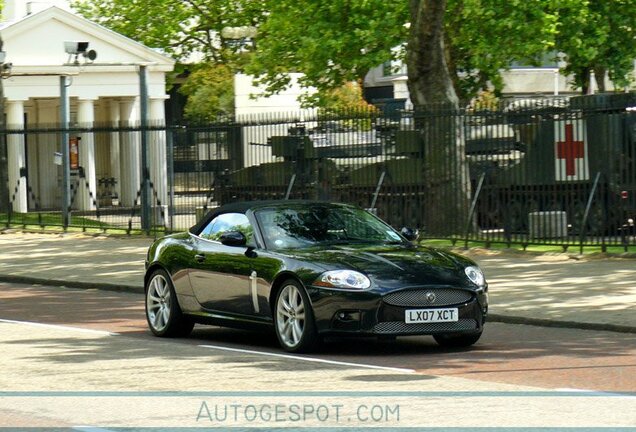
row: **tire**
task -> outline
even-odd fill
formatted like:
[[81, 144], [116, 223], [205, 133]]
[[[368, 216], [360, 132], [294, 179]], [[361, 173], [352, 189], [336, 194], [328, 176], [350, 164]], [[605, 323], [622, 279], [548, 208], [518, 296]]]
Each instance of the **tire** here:
[[314, 317], [308, 297], [304, 289], [300, 283], [295, 280], [291, 279], [285, 281], [276, 295], [276, 299], [274, 313], [275, 329], [277, 337], [282, 348], [289, 352], [297, 353], [311, 351], [317, 344], [318, 338], [315, 326]]
[[507, 210], [506, 211], [507, 223], [508, 229], [510, 233], [519, 233], [527, 230], [527, 222], [526, 224], [527, 215], [525, 212], [525, 208], [521, 202], [513, 198], [506, 205]]
[[165, 270], [159, 269], [154, 271], [148, 279], [145, 289], [146, 300], [145, 304], [146, 316], [149, 327], [153, 334], [160, 337], [184, 337], [190, 334], [195, 323], [183, 314], [177, 300], [176, 294], [171, 279]]
[[471, 346], [477, 342], [481, 338], [482, 332], [474, 334], [462, 335], [455, 335], [441, 334], [433, 336], [435, 340], [440, 346], [452, 348], [463, 348]]
[[575, 203], [573, 207], [571, 223], [575, 234], [579, 235], [583, 233], [587, 236], [595, 236], [603, 234], [605, 226], [605, 212], [602, 205], [597, 202], [593, 202], [589, 212], [584, 231], [582, 228], [582, 220], [584, 216], [587, 205], [587, 201], [583, 199], [579, 199]]

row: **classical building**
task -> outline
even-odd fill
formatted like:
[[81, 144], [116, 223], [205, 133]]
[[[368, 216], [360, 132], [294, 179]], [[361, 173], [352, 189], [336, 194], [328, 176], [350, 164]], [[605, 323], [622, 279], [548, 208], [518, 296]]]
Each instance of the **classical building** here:
[[[116, 128], [122, 125], [137, 125], [140, 119], [140, 64], [147, 70], [149, 119], [151, 124], [165, 124], [165, 74], [173, 70], [174, 61], [165, 55], [77, 15], [68, 9], [67, 1], [33, 2], [22, 0], [6, 0], [0, 30], [4, 42], [5, 68], [2, 81], [5, 97], [4, 106], [7, 130], [42, 129], [58, 127], [61, 121], [60, 98], [62, 87], [61, 77], [65, 76], [67, 93], [70, 97], [70, 125], [89, 129], [95, 126]], [[140, 135], [138, 131], [118, 131], [103, 129], [97, 132], [71, 134], [72, 153], [77, 150], [73, 173], [78, 193], [72, 207], [81, 210], [93, 210], [95, 205], [86, 191], [97, 197], [99, 186], [108, 179], [119, 204], [125, 206], [133, 205], [141, 184], [140, 161]], [[31, 195], [36, 197], [40, 208], [61, 209], [61, 134], [54, 131], [50, 133], [11, 133], [7, 134], [8, 186], [15, 212], [27, 212], [36, 205]], [[166, 178], [165, 133], [152, 133], [149, 143], [150, 161], [150, 177], [159, 198], [165, 203], [167, 192]], [[27, 193], [27, 185], [33, 193]]]

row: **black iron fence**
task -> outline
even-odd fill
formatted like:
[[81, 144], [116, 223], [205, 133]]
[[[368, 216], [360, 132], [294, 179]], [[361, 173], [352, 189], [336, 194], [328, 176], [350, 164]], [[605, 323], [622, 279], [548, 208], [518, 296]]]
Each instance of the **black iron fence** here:
[[[170, 126], [153, 125], [143, 131], [139, 126], [71, 128], [78, 156], [72, 167], [71, 226], [94, 230], [141, 230], [141, 189], [146, 179], [151, 189], [151, 229], [160, 233], [188, 229], [207, 209], [233, 201], [296, 198], [340, 201], [367, 207], [396, 227], [418, 227], [424, 237], [511, 244], [590, 245], [629, 247], [635, 243], [636, 189], [636, 99], [635, 93], [580, 97], [512, 100], [458, 110], [438, 109], [424, 111], [335, 113], [308, 111], [285, 115], [252, 117], [208, 125]], [[9, 197], [0, 203], [0, 223], [6, 226], [62, 226], [60, 188], [60, 129], [49, 128], [4, 131], [3, 136], [7, 143], [9, 172], [21, 145], [24, 149], [23, 165], [10, 176]], [[150, 168], [146, 171], [140, 168], [139, 137], [144, 131], [148, 136]]]

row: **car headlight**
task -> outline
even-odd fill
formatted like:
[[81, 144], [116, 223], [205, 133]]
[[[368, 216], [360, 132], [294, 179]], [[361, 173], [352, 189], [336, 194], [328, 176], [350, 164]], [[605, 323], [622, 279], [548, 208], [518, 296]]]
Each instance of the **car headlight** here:
[[351, 270], [338, 270], [334, 271], [328, 271], [322, 274], [312, 285], [331, 288], [337, 288], [361, 290], [369, 288], [371, 284], [371, 282], [367, 276], [359, 272]]
[[470, 266], [465, 268], [465, 273], [469, 280], [478, 286], [483, 287], [485, 284], [485, 278], [483, 273], [479, 267], [475, 266]]

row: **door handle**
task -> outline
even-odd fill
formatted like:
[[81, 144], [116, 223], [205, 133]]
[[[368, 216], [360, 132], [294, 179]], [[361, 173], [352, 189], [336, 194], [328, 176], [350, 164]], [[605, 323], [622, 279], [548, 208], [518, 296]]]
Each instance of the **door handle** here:
[[200, 263], [202, 263], [204, 262], [206, 257], [205, 256], [204, 254], [196, 254], [195, 256], [195, 260]]

